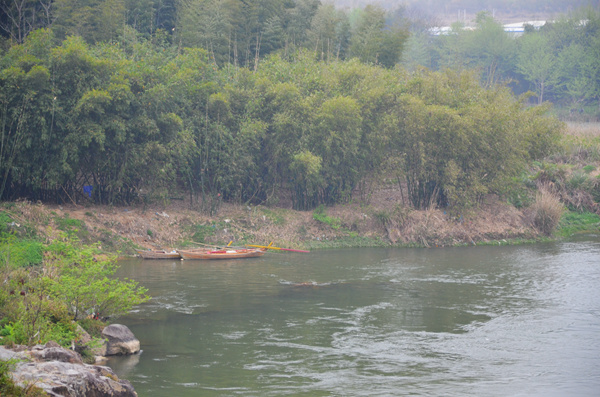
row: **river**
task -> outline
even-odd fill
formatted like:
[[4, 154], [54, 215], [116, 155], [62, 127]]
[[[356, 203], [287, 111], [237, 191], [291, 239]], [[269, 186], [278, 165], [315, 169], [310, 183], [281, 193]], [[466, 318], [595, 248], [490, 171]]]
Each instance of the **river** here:
[[130, 380], [140, 396], [271, 396], [292, 395], [315, 396], [600, 396], [600, 237], [591, 235], [576, 241], [521, 246], [444, 248], [440, 249], [350, 249], [315, 251], [310, 254], [271, 252], [261, 258], [223, 261], [122, 261], [118, 276], [135, 279], [148, 288], [153, 299], [117, 322], [127, 325], [141, 342], [142, 351], [139, 355], [112, 358], [108, 363], [120, 377]]

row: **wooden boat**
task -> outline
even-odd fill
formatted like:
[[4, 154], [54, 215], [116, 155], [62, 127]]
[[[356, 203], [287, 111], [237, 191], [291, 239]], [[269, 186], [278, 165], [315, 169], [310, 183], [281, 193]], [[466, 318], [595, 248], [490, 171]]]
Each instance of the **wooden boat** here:
[[266, 253], [266, 249], [258, 248], [236, 248], [225, 247], [225, 248], [216, 250], [208, 249], [201, 249], [179, 250], [179, 253], [183, 259], [207, 260], [220, 259], [237, 259], [257, 257], [264, 255]]
[[180, 253], [174, 250], [169, 253], [165, 250], [136, 250], [140, 257], [144, 259], [181, 259]]

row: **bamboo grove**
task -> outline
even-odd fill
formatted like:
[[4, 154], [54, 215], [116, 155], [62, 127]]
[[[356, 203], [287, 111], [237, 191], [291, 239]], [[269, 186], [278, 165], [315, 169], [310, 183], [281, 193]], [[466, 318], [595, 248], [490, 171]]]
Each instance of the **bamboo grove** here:
[[298, 51], [290, 55], [275, 54], [262, 60], [257, 70], [233, 66], [217, 67], [209, 52], [198, 48], [179, 49], [136, 39], [126, 44], [89, 44], [76, 35], [56, 44], [51, 30], [32, 31], [23, 44], [11, 47], [0, 60], [0, 197], [5, 200], [21, 198], [62, 202], [70, 201], [118, 204], [144, 200], [158, 200], [185, 194], [211, 212], [222, 201], [272, 205], [289, 198], [297, 210], [347, 201], [353, 192], [382, 175], [392, 176], [405, 186], [411, 203], [420, 209], [435, 203], [468, 207], [487, 192], [499, 192], [526, 161], [543, 156], [551, 149], [562, 124], [546, 116], [546, 107], [527, 107], [505, 87], [483, 88], [474, 72], [407, 72], [354, 61], [323, 61], [311, 51]]

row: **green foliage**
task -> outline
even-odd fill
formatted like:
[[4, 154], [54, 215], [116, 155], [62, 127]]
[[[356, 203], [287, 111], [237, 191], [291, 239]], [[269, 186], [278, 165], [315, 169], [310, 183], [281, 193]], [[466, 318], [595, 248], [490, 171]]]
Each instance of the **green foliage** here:
[[76, 219], [70, 218], [69, 214], [65, 213], [63, 217], [59, 217], [53, 218], [57, 229], [66, 233], [70, 237], [79, 239], [85, 241], [89, 235], [88, 231], [83, 220]]
[[147, 290], [138, 286], [136, 282], [129, 280], [120, 280], [111, 278], [117, 267], [115, 258], [109, 258], [105, 259], [96, 257], [98, 249], [94, 246], [89, 247], [77, 248], [68, 242], [56, 240], [47, 247], [48, 257], [45, 265], [49, 274], [56, 274], [56, 276], [47, 276], [42, 279], [47, 285], [53, 297], [67, 307], [74, 320], [82, 319], [92, 313], [99, 313], [104, 317], [117, 317], [127, 312], [132, 307], [150, 299], [145, 294]]
[[583, 167], [582, 170], [587, 174], [588, 174], [595, 171], [597, 169], [596, 166], [590, 164]]
[[508, 198], [508, 202], [516, 208], [520, 209], [525, 207], [529, 207], [532, 203], [532, 195], [530, 189], [522, 184], [517, 183], [509, 188], [506, 194]]
[[30, 344], [33, 342], [39, 342], [44, 343], [48, 341], [54, 341], [65, 347], [69, 346], [72, 340], [77, 339], [77, 334], [75, 325], [70, 318], [63, 317], [58, 319], [52, 315], [47, 318], [42, 317], [36, 319], [39, 327], [35, 328], [36, 332], [33, 336], [31, 334], [32, 330], [31, 326], [32, 318], [24, 316], [14, 323], [5, 325], [0, 332], [3, 337], [2, 343], [7, 345], [14, 344]]
[[519, 42], [520, 46], [517, 61], [517, 68], [534, 86], [535, 92], [538, 97], [538, 105], [544, 101], [544, 94], [557, 83], [557, 76], [555, 72], [556, 57], [553, 52], [551, 43], [548, 37], [536, 32], [526, 34]]
[[40, 242], [32, 240], [24, 240], [18, 239], [13, 236], [0, 237], [0, 267], [14, 268], [25, 267], [33, 265], [38, 265], [42, 263], [43, 255], [43, 246]]
[[5, 324], [0, 332], [3, 338], [1, 343], [7, 345], [21, 344], [25, 344], [30, 341], [23, 328], [23, 325], [20, 321], [15, 324]]
[[545, 162], [543, 163], [539, 163], [536, 168], [536, 171], [532, 179], [543, 185], [552, 184], [560, 186], [565, 184], [567, 177], [567, 168], [563, 165]]
[[[459, 54], [484, 51], [484, 56], [473, 55], [468, 62], [482, 67], [491, 89], [482, 88], [479, 75], [472, 72], [417, 72], [410, 75], [394, 67], [407, 35], [402, 23], [373, 5], [350, 16], [312, 0], [285, 5], [279, 1], [254, 2], [198, 0], [176, 3], [179, 25], [174, 33], [182, 44], [207, 48], [174, 48], [152, 33], [146, 22], [156, 4], [143, 0], [128, 2], [123, 20], [138, 17], [147, 40], [126, 28], [118, 45], [101, 41], [90, 20], [106, 18], [104, 5], [88, 0], [80, 4], [63, 0], [56, 5], [59, 13], [85, 12], [78, 27], [71, 18], [57, 24], [57, 32], [81, 28], [86, 40], [74, 35], [55, 45], [51, 33], [40, 30], [2, 56], [0, 67], [2, 142], [6, 150], [0, 153], [0, 199], [7, 199], [16, 190], [32, 198], [51, 197], [58, 201], [89, 201], [108, 204], [131, 202], [165, 202], [173, 191], [187, 191], [192, 207], [214, 215], [225, 201], [268, 206], [291, 198], [293, 208], [304, 210], [347, 202], [358, 188], [384, 171], [384, 164], [395, 164], [392, 171], [408, 186], [411, 203], [419, 209], [435, 205], [475, 206], [486, 193], [499, 192], [531, 159], [541, 159], [553, 150], [562, 125], [547, 115], [547, 107], [528, 108], [507, 90], [493, 85], [503, 75], [511, 45], [490, 16], [480, 15], [477, 33], [461, 32]], [[58, 228], [85, 240], [85, 227], [66, 218], [57, 220]], [[232, 66], [228, 64], [249, 66], [254, 72]], [[262, 49], [273, 54], [261, 59]], [[89, 197], [83, 188], [92, 185]], [[285, 45], [285, 54], [275, 51]], [[340, 62], [348, 55], [357, 58]], [[301, 48], [310, 41], [310, 50]]]
[[44, 255], [43, 269], [35, 268], [16, 268], [12, 261], [0, 268], [4, 282], [0, 288], [0, 317], [2, 321], [0, 332], [3, 336], [4, 343], [33, 345], [53, 340], [64, 346], [70, 345], [71, 341], [79, 337], [74, 320], [82, 320], [92, 313], [100, 313], [104, 317], [116, 317], [128, 311], [131, 307], [147, 300], [146, 291], [131, 280], [119, 280], [113, 277], [116, 267], [115, 259], [98, 256], [98, 249], [92, 246], [88, 247], [79, 245], [71, 240], [56, 240], [49, 245], [43, 247]]
[[86, 317], [78, 321], [78, 323], [91, 337], [96, 338], [100, 338], [103, 328], [104, 330], [105, 324], [101, 320], [90, 317]]
[[587, 190], [591, 180], [586, 173], [582, 172], [573, 172], [569, 177], [566, 183], [567, 188], [574, 190], [580, 189], [583, 190]]
[[355, 57], [366, 63], [379, 64], [389, 68], [394, 67], [399, 60], [406, 40], [409, 36], [408, 31], [401, 26], [386, 26], [385, 12], [380, 6], [368, 5], [358, 14], [358, 20], [354, 29], [349, 48], [350, 56]]
[[323, 205], [319, 205], [313, 212], [313, 219], [317, 220], [317, 221], [327, 225], [333, 229], [338, 230], [341, 226], [341, 221], [339, 218], [331, 217], [326, 215], [325, 207]]
[[6, 212], [2, 211], [1, 213], [0, 211], [0, 236], [1, 236], [9, 232], [10, 229], [9, 226], [13, 221], [11, 217]]
[[68, 217], [70, 215], [65, 213], [64, 218], [55, 218], [55, 222], [58, 230], [64, 231], [66, 232], [71, 231], [74, 229], [81, 228], [85, 227], [85, 223], [81, 220]]
[[600, 231], [600, 217], [598, 214], [587, 212], [577, 212], [569, 211], [564, 213], [560, 221], [557, 233], [559, 235], [565, 237], [571, 236], [578, 233], [592, 232], [596, 232]]
[[209, 237], [215, 235], [217, 229], [215, 224], [197, 224], [192, 227], [192, 239], [194, 242], [205, 243]]
[[425, 73], [418, 75], [408, 82], [408, 88], [412, 95], [403, 97], [385, 128], [395, 132], [391, 142], [402, 171], [397, 176], [406, 179], [409, 199], [415, 208], [428, 208], [433, 205], [465, 207], [474, 206], [482, 196], [490, 192], [500, 192], [511, 178], [517, 175], [527, 161], [547, 154], [554, 146], [561, 127], [560, 123], [538, 121], [544, 117], [539, 113], [525, 108], [504, 88], [484, 89], [479, 85], [471, 73]]
[[13, 396], [25, 396], [23, 389], [14, 384], [14, 382], [10, 376], [10, 372], [16, 363], [17, 362], [13, 360], [7, 361], [0, 361], [0, 395]]

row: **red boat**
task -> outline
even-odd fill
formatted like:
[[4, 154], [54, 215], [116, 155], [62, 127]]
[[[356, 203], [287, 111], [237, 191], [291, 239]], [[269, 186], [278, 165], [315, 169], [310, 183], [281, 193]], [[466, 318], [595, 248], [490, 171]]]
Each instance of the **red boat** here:
[[226, 248], [215, 250], [207, 249], [201, 249], [179, 250], [179, 253], [183, 259], [192, 260], [202, 260], [225, 259], [237, 259], [257, 257], [264, 255], [266, 253], [266, 249], [262, 248]]

